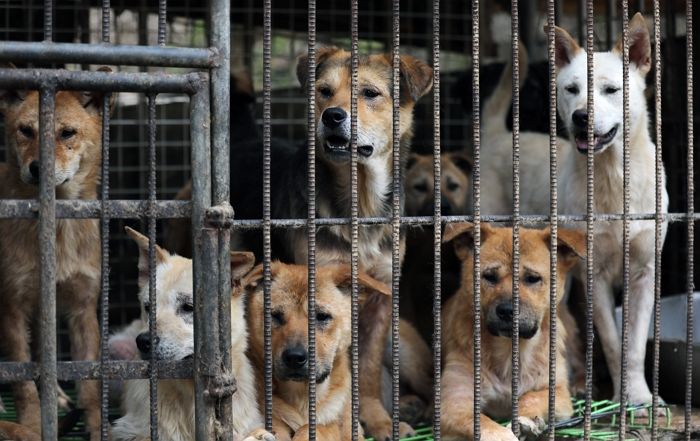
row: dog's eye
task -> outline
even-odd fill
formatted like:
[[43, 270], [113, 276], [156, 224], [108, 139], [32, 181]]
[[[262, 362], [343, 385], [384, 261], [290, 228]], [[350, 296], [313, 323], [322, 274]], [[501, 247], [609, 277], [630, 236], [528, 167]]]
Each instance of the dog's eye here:
[[482, 274], [483, 279], [487, 282], [491, 284], [497, 284], [499, 280], [498, 274], [494, 271], [487, 271]]
[[284, 323], [284, 316], [283, 312], [279, 311], [272, 311], [271, 314], [272, 321], [277, 325], [283, 325]]
[[363, 91], [363, 95], [367, 98], [375, 98], [381, 94], [377, 91], [373, 89], [364, 89]]
[[525, 284], [530, 285], [534, 285], [539, 283], [542, 281], [542, 277], [538, 275], [534, 274], [526, 274], [523, 280]]
[[617, 93], [620, 89], [619, 87], [612, 86], [608, 86], [604, 88], [604, 93], [610, 95]]
[[182, 312], [188, 314], [192, 314], [194, 310], [193, 304], [191, 303], [183, 303], [180, 308]]
[[330, 88], [326, 86], [321, 86], [319, 89], [320, 94], [325, 98], [329, 98], [332, 96], [332, 92]]
[[455, 191], [459, 188], [459, 185], [457, 183], [453, 182], [448, 182], [447, 187], [448, 191], [452, 192]]
[[321, 324], [325, 324], [326, 323], [332, 319], [332, 315], [325, 312], [319, 311], [316, 314], [316, 321]]
[[574, 95], [578, 94], [579, 93], [579, 89], [578, 85], [574, 84], [568, 86], [566, 86], [565, 89], [568, 92]]
[[428, 191], [428, 187], [426, 183], [418, 183], [413, 186], [414, 190], [418, 191], [419, 192], [424, 193]]
[[71, 128], [66, 128], [68, 129], [63, 129], [61, 132], [61, 137], [64, 141], [65, 140], [72, 138], [76, 133], [76, 130]]
[[34, 138], [34, 131], [31, 127], [27, 126], [20, 126], [18, 130], [24, 137], [29, 138]]

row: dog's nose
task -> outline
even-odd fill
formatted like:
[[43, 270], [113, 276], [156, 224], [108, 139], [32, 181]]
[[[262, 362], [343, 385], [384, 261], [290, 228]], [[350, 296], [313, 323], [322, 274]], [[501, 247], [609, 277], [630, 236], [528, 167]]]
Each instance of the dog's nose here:
[[305, 348], [301, 346], [296, 346], [285, 350], [282, 355], [283, 362], [290, 368], [296, 369], [301, 368], [305, 366], [307, 362], [307, 353]]
[[443, 196], [442, 198], [441, 196], [441, 214], [446, 215], [451, 215], [452, 213], [452, 209], [451, 204], [449, 200]]
[[496, 313], [500, 320], [507, 322], [511, 322], [513, 318], [513, 306], [511, 302], [504, 302], [496, 306]]
[[[149, 332], [145, 332], [140, 334], [136, 338], [136, 343], [139, 350], [143, 353], [149, 353], [151, 350], [151, 340]], [[156, 336], [156, 343], [157, 345], [158, 339]]]
[[336, 107], [325, 109], [322, 115], [322, 120], [325, 126], [332, 129], [337, 128], [347, 117], [347, 113], [342, 108]]
[[39, 161], [35, 160], [29, 164], [29, 171], [31, 175], [34, 179], [39, 179]]
[[579, 109], [574, 112], [572, 116], [572, 121], [574, 125], [580, 128], [586, 128], [587, 126], [588, 118], [587, 111], [582, 109]]

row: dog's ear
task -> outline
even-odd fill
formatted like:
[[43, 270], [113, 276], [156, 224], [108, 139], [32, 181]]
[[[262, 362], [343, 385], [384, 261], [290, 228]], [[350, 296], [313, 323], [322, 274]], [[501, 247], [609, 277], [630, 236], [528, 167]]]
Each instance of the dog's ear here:
[[[584, 231], [575, 229], [566, 229], [562, 228], [557, 231], [557, 260], [558, 264], [565, 272], [572, 268], [578, 262], [586, 256], [586, 236]], [[543, 237], [548, 247], [551, 239], [551, 232], [548, 226], [543, 232]]]
[[413, 153], [411, 154], [410, 154], [407, 160], [405, 169], [408, 171], [409, 170], [414, 166], [415, 166], [418, 160], [419, 155], [414, 153]]
[[235, 96], [243, 102], [252, 103], [255, 101], [255, 94], [253, 80], [249, 71], [242, 69], [234, 71], [231, 71], [230, 92], [231, 96]]
[[[570, 63], [573, 58], [581, 49], [576, 41], [567, 31], [555, 25], [555, 63], [558, 68], [562, 67]], [[549, 29], [545, 24], [544, 29], [545, 34], [547, 34]]]
[[[386, 284], [375, 279], [371, 276], [364, 272], [358, 270], [357, 278], [359, 289], [359, 303], [362, 304], [366, 301], [370, 294], [375, 293], [384, 295], [389, 297], [392, 295], [391, 288]], [[338, 266], [333, 275], [334, 283], [340, 288], [349, 292], [351, 289], [351, 271], [350, 267], [346, 265]]]
[[[4, 116], [8, 110], [9, 110], [20, 104], [24, 101], [26, 97], [28, 92], [23, 90], [0, 90], [0, 115]], [[0, 68], [11, 69], [16, 69], [15, 65], [11, 63], [4, 63], [0, 64]]]
[[255, 256], [252, 252], [238, 251], [230, 251], [231, 277], [231, 282], [233, 287], [240, 286], [240, 282], [246, 274], [248, 274], [255, 264]]
[[[431, 90], [433, 85], [433, 68], [424, 62], [410, 55], [402, 55], [400, 64], [401, 86], [401, 101], [410, 98], [411, 102], [416, 102]], [[393, 60], [388, 56], [390, 63]]]
[[[637, 12], [630, 21], [628, 29], [629, 33], [629, 57], [630, 63], [636, 66], [642, 77], [645, 77], [651, 68], [651, 48], [649, 31], [645, 20], [642, 14]], [[623, 56], [623, 41], [621, 35], [613, 48], [613, 52], [621, 57]]]
[[473, 165], [472, 159], [464, 153], [458, 152], [453, 153], [449, 153], [449, 158], [453, 163], [457, 167], [467, 176], [471, 176]]
[[[467, 222], [462, 223], [448, 224], [445, 228], [443, 235], [443, 243], [448, 243], [452, 242], [457, 256], [461, 260], [465, 260], [472, 252], [474, 248], [474, 224]], [[482, 222], [480, 231], [481, 235], [481, 242], [483, 243], [492, 232], [492, 228], [486, 223]]]
[[[79, 91], [74, 93], [83, 107], [92, 115], [101, 115], [103, 108], [103, 104], [106, 93], [97, 91]], [[114, 110], [117, 93], [113, 92], [109, 94], [109, 102], [110, 116]], [[97, 70], [100, 72], [111, 73], [112, 69], [106, 66], [102, 66]]]
[[[338, 47], [332, 46], [325, 47], [320, 47], [316, 49], [316, 74], [317, 78], [321, 70], [325, 61], [340, 50]], [[306, 90], [306, 88], [308, 77], [308, 54], [303, 54], [297, 58], [297, 70], [296, 68], [297, 77], [302, 89]]]
[[[138, 279], [139, 286], [143, 286], [148, 283], [149, 273], [149, 239], [145, 236], [129, 227], [126, 225], [125, 230], [128, 236], [136, 243], [139, 248], [139, 259], [138, 263], [139, 275]], [[160, 264], [166, 261], [170, 254], [156, 244], [154, 245], [156, 261], [156, 265]]]
[[[241, 286], [247, 289], [256, 289], [263, 280], [264, 276], [264, 267], [262, 263], [260, 263], [242, 277], [240, 281]], [[270, 268], [272, 278], [277, 274], [280, 264], [278, 261], [272, 261]]]

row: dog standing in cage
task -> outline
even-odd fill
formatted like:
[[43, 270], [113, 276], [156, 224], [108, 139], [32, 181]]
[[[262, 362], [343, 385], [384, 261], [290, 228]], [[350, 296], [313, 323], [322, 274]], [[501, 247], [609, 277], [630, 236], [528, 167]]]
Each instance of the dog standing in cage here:
[[[67, 318], [72, 360], [96, 360], [99, 355], [99, 330], [97, 316], [97, 306], [100, 290], [101, 261], [99, 223], [94, 219], [57, 219], [56, 224], [56, 280], [57, 310]], [[32, 336], [41, 337], [36, 320], [40, 289], [38, 275], [41, 271], [38, 228], [38, 221], [27, 219], [2, 219], [0, 225], [0, 348], [10, 361], [29, 362], [32, 358]], [[55, 97], [55, 178], [56, 199], [95, 199], [100, 178], [103, 94], [94, 92], [58, 91]], [[40, 174], [39, 151], [39, 93], [35, 91], [5, 90], [0, 93], [0, 112], [4, 116], [7, 142], [7, 163], [0, 165], [0, 199], [37, 199]], [[13, 384], [13, 388], [19, 423], [41, 434], [40, 404], [36, 385], [30, 381]], [[99, 381], [83, 380], [78, 383], [78, 406], [85, 409], [86, 426], [92, 440], [100, 439], [100, 421]]]
[[[621, 37], [610, 52], [595, 52], [594, 57], [594, 139], [595, 213], [623, 213], [623, 179], [624, 175], [623, 152], [623, 43]], [[587, 54], [565, 30], [557, 27], [555, 33], [557, 76], [558, 111], [570, 134], [573, 151], [560, 162], [559, 182], [560, 214], [584, 214], [587, 206], [587, 126]], [[645, 93], [645, 77], [651, 67], [651, 48], [648, 27], [642, 15], [638, 13], [629, 22], [629, 124], [630, 188], [629, 213], [634, 214], [654, 213], [656, 200], [655, 146], [651, 139]], [[655, 221], [630, 221], [629, 245], [630, 249], [630, 321], [627, 374], [629, 379], [627, 401], [636, 404], [652, 403], [652, 395], [644, 377], [646, 344], [654, 300]], [[623, 279], [623, 223], [619, 221], [595, 223], [593, 283], [594, 322], [599, 334], [614, 387], [614, 400], [621, 400], [621, 344], [614, 317], [614, 290], [621, 287]], [[667, 213], [668, 195], [665, 189], [665, 174], [661, 164], [661, 211]], [[582, 281], [586, 281], [586, 267], [581, 263], [577, 275]], [[667, 222], [662, 225], [662, 245], [666, 234]]]
[[[134, 340], [142, 359], [151, 357], [152, 343], [148, 325], [149, 307], [157, 308], [156, 332], [158, 341], [155, 355], [158, 360], [179, 360], [190, 359], [194, 356], [193, 287], [193, 275], [192, 260], [171, 254], [155, 244], [156, 266], [156, 306], [149, 303], [149, 239], [127, 226], [126, 232], [139, 246], [139, 297], [142, 308], [141, 318], [133, 323], [141, 330], [128, 329], [124, 332], [131, 334], [138, 333]], [[259, 410], [253, 369], [246, 355], [248, 334], [244, 317], [245, 306], [239, 281], [254, 265], [253, 253], [241, 252], [231, 252], [231, 276], [233, 285], [231, 307], [231, 350], [233, 373], [236, 380], [237, 389], [233, 396], [233, 428], [236, 441], [274, 441], [275, 437], [263, 429], [262, 415]], [[193, 441], [195, 428], [194, 385], [191, 379], [159, 380], [158, 393], [158, 438], [169, 441]], [[114, 423], [112, 434], [115, 441], [133, 441], [150, 440], [150, 391], [149, 380], [131, 380], [124, 383], [123, 402], [124, 416]]]

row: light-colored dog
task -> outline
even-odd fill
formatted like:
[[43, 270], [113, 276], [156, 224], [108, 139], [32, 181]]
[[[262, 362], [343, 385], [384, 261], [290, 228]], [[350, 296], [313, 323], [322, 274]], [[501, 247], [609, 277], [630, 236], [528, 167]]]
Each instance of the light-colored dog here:
[[[194, 354], [193, 307], [193, 273], [191, 260], [171, 254], [156, 245], [157, 335], [156, 357], [160, 360], [180, 360], [192, 358]], [[276, 438], [262, 429], [263, 421], [258, 406], [254, 372], [246, 356], [247, 344], [247, 332], [244, 316], [245, 304], [236, 282], [254, 266], [253, 253], [231, 252], [231, 271], [234, 282], [231, 307], [232, 341], [231, 345], [232, 373], [237, 382], [237, 390], [233, 396], [233, 426], [235, 439], [248, 441], [261, 440], [272, 441]], [[189, 379], [159, 380], [158, 393], [158, 430], [160, 438], [169, 441], [194, 441], [195, 415], [195, 402], [193, 381]], [[112, 433], [114, 440], [133, 441], [150, 440], [150, 397], [148, 380], [125, 381], [123, 401], [124, 416], [115, 422]], [[155, 307], [149, 303], [148, 238], [127, 227], [127, 233], [139, 246], [139, 296], [142, 306], [141, 320], [136, 321], [143, 327], [136, 338], [136, 345], [143, 359], [150, 357], [152, 340], [148, 330], [149, 307]]]
[[[482, 412], [481, 419], [482, 439], [492, 441], [518, 441], [511, 430], [495, 422], [492, 418], [509, 418], [511, 407], [511, 363], [513, 314], [512, 291], [513, 245], [511, 228], [493, 228], [482, 222], [481, 227], [481, 346], [482, 350], [481, 371]], [[520, 306], [519, 325], [520, 347], [520, 420], [523, 429], [537, 432], [539, 424], [535, 421], [548, 420], [548, 367], [549, 345], [550, 253], [549, 249], [551, 234], [549, 230], [520, 229]], [[445, 439], [473, 439], [473, 394], [474, 388], [473, 355], [473, 307], [473, 251], [474, 245], [473, 224], [451, 224], [445, 230], [444, 241], [454, 243], [455, 251], [462, 262], [462, 283], [458, 292], [448, 301], [443, 310], [443, 345], [445, 357], [442, 381], [443, 401], [442, 428]], [[576, 265], [585, 249], [585, 235], [579, 231], [560, 229], [558, 233], [557, 289], [559, 301], [563, 295], [567, 272]], [[556, 418], [566, 418], [573, 412], [568, 383], [565, 340], [567, 330], [558, 318], [557, 328], [556, 385]], [[566, 307], [559, 304], [559, 311]]]
[[[58, 312], [67, 318], [72, 360], [97, 360], [99, 352], [99, 330], [96, 311], [100, 290], [100, 246], [98, 220], [92, 219], [57, 219], [56, 224], [56, 304]], [[37, 319], [40, 297], [39, 276], [41, 269], [38, 221], [30, 219], [2, 219], [0, 224], [0, 348], [10, 361], [31, 362], [32, 336], [40, 334]], [[55, 190], [57, 199], [95, 199], [100, 178], [103, 93], [60, 91], [55, 95]], [[0, 90], [0, 112], [4, 116], [7, 145], [7, 163], [0, 165], [0, 199], [33, 199], [38, 197], [40, 172], [39, 159], [39, 93], [35, 91]], [[41, 434], [41, 423], [39, 397], [33, 381], [13, 385], [19, 423]], [[78, 385], [78, 407], [85, 409], [86, 426], [92, 440], [100, 439], [99, 381], [80, 381]]]
[[[309, 357], [307, 352], [308, 338], [308, 267], [273, 262], [271, 294], [273, 377], [273, 428], [278, 440], [305, 441], [309, 439], [308, 426], [308, 406]], [[317, 439], [324, 441], [347, 441], [352, 439], [351, 413], [351, 379], [349, 350], [351, 343], [351, 325], [350, 268], [345, 265], [331, 265], [318, 268], [316, 275], [316, 325]], [[258, 266], [244, 278], [242, 285], [247, 291], [249, 309], [248, 318], [251, 335], [251, 357], [261, 373], [264, 353], [262, 266]], [[392, 295], [389, 287], [360, 271], [357, 278], [360, 286], [360, 303], [368, 302], [369, 294]], [[364, 439], [361, 432], [357, 438]]]
[[[623, 213], [623, 86], [622, 41], [618, 40], [611, 52], [594, 53], [594, 112], [595, 191], [594, 212], [599, 213]], [[560, 211], [565, 214], [581, 214], [586, 212], [587, 116], [587, 54], [565, 30], [556, 27], [556, 48], [558, 111], [570, 134], [572, 152], [562, 161], [559, 176]], [[651, 67], [651, 49], [648, 28], [642, 15], [638, 13], [631, 20], [629, 26], [629, 92], [630, 214], [653, 213], [655, 209], [655, 144], [651, 141], [645, 95], [645, 77]], [[630, 326], [628, 353], [628, 400], [632, 403], [650, 403], [653, 398], [644, 376], [646, 343], [653, 306], [655, 227], [654, 220], [630, 222]], [[596, 223], [594, 250], [594, 321], [599, 333], [614, 386], [614, 400], [620, 400], [621, 363], [620, 340], [614, 320], [614, 289], [621, 287], [623, 275], [622, 221]], [[662, 212], [667, 212], [668, 196], [665, 187], [665, 175], [662, 168]], [[579, 265], [578, 277], [585, 281], [585, 265]], [[662, 236], [663, 243], [668, 225], [664, 222]]]

